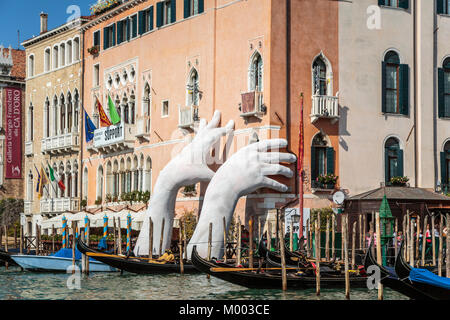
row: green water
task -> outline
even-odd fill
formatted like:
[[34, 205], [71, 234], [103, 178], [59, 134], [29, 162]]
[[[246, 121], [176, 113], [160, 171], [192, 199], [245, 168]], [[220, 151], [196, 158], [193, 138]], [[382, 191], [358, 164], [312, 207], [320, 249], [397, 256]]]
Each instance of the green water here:
[[[251, 300], [255, 299], [264, 300], [345, 300], [344, 290], [330, 290], [322, 289], [320, 297], [315, 296], [315, 290], [289, 290], [285, 293], [280, 290], [262, 290], [250, 289], [229, 283], [213, 277], [208, 280], [205, 274], [185, 275], [174, 274], [168, 275], [138, 275], [127, 273], [100, 273], [92, 274], [88, 277], [81, 275], [80, 289], [69, 290], [66, 285], [69, 275], [65, 274], [33, 273], [21, 270], [14, 267], [7, 269], [0, 267], [0, 300], [32, 299], [59, 300], [147, 300], [211, 300], [215, 299], [232, 300]], [[377, 290], [353, 289], [351, 293], [351, 299], [360, 300], [377, 300]], [[384, 296], [385, 300], [399, 300], [407, 299], [407, 297], [385, 288]]]

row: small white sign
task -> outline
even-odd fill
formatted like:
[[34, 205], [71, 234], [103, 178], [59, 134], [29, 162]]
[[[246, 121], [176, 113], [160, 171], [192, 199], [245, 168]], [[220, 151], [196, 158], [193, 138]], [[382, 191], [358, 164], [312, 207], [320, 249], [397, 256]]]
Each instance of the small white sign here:
[[122, 123], [116, 125], [112, 125], [108, 127], [102, 128], [100, 128], [94, 131], [94, 147], [98, 148], [104, 146], [123, 141], [125, 136], [124, 127]]

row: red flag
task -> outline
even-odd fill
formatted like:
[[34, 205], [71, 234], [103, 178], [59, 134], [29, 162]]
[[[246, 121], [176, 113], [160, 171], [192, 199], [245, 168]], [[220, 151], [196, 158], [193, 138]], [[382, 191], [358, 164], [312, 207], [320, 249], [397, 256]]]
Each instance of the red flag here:
[[96, 101], [96, 105], [98, 109], [100, 118], [100, 121], [101, 127], [107, 127], [112, 125], [111, 121], [110, 121], [100, 103], [97, 97]]

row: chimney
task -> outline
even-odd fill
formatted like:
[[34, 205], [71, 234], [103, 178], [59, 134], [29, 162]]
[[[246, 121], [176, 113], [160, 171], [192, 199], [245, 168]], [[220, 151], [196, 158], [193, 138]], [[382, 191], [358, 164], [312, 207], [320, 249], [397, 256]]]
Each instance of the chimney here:
[[42, 34], [48, 31], [48, 14], [41, 12], [40, 17], [40, 34]]

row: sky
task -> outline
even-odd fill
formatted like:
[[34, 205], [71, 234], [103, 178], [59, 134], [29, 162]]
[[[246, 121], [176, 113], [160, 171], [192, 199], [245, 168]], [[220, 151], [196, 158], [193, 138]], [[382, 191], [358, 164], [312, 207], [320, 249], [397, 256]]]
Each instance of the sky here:
[[[0, 0], [0, 44], [6, 47], [11, 46], [16, 49], [18, 48], [18, 29], [20, 32], [20, 43], [40, 34], [40, 13], [44, 12], [48, 14], [48, 29], [50, 30], [63, 24], [71, 20], [70, 18], [79, 11], [81, 15], [90, 15], [89, 6], [98, 1], [96, 0], [6, 0]], [[21, 45], [20, 49], [24, 49]]]

